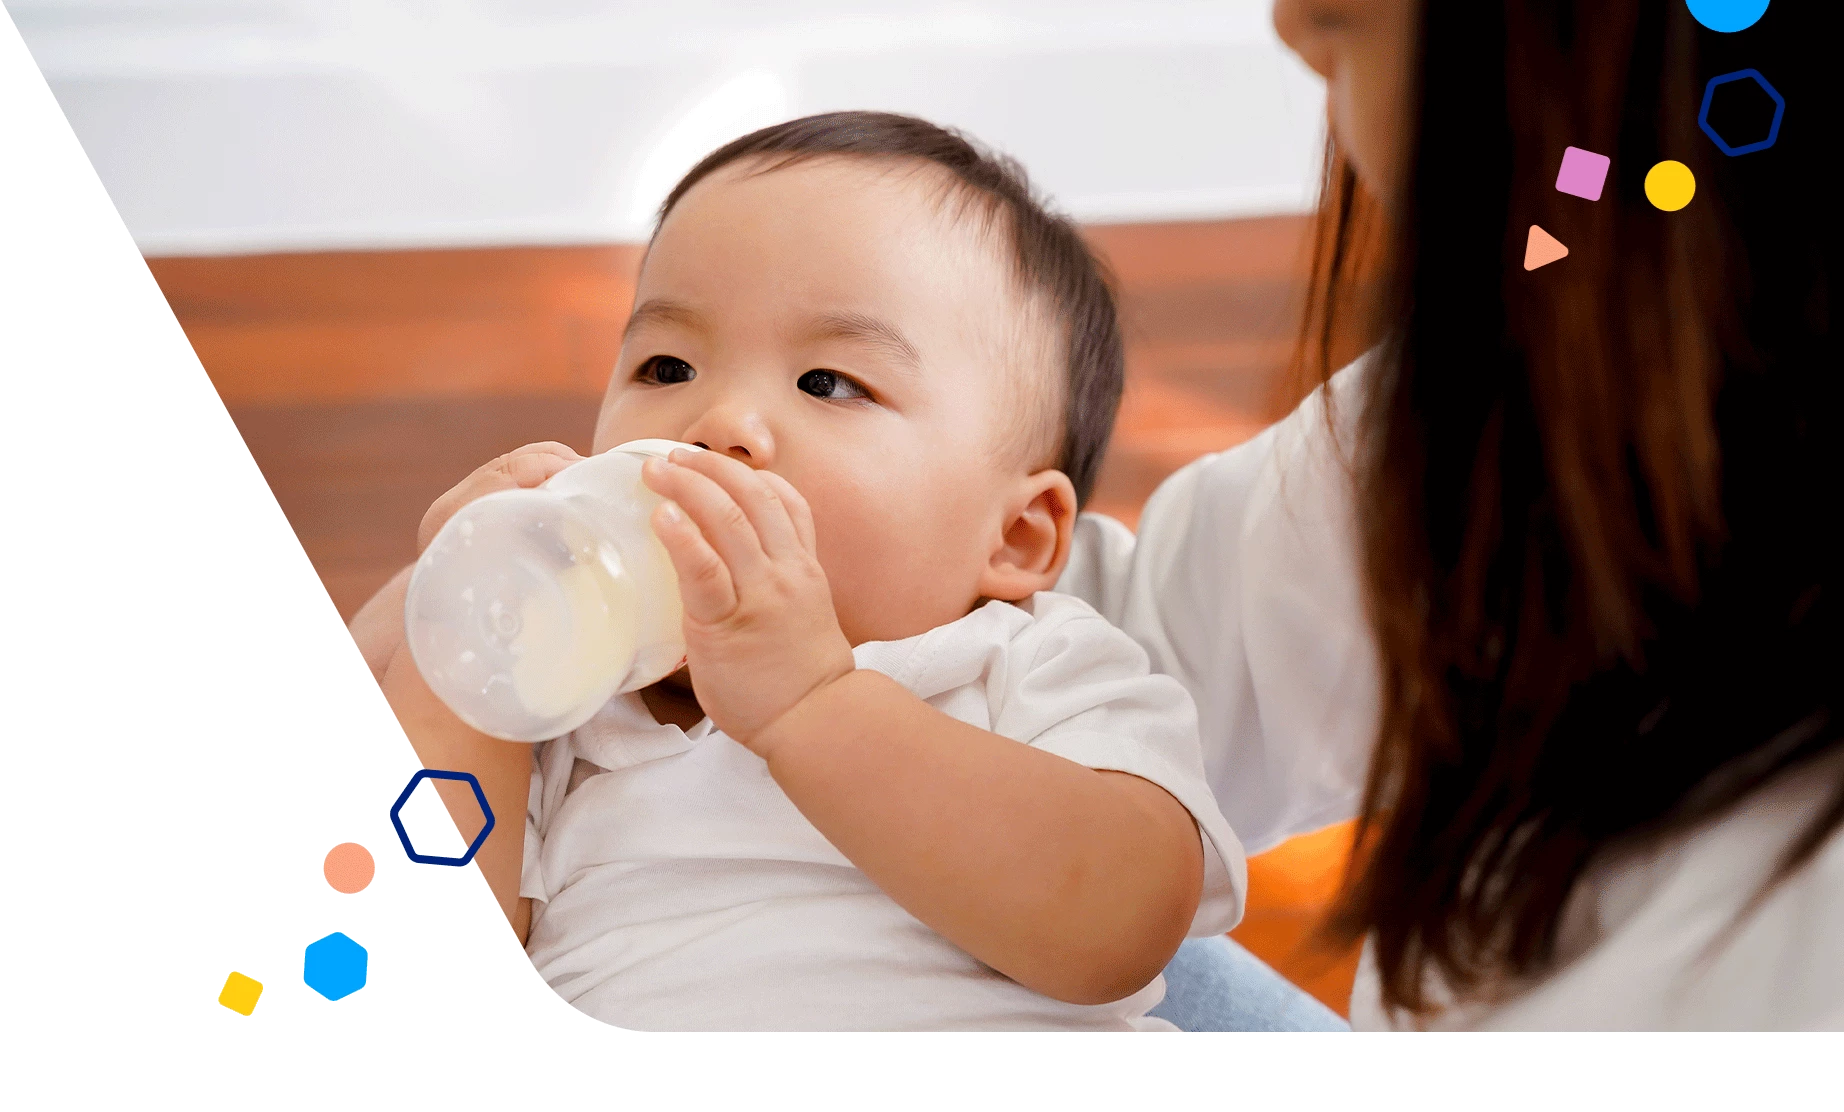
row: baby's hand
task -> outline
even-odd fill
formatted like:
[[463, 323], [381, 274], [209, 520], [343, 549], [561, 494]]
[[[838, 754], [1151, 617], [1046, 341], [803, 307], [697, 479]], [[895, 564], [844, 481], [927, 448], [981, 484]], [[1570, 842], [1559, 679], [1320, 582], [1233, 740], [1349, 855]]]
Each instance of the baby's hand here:
[[816, 557], [813, 523], [806, 501], [781, 476], [752, 468], [720, 453], [675, 450], [668, 461], [650, 459], [642, 472], [647, 485], [666, 499], [653, 515], [653, 526], [676, 567], [685, 613], [684, 629], [692, 681], [700, 704], [719, 729], [765, 758], [757, 743], [768, 728], [809, 694], [854, 670], [854, 658], [833, 609], [829, 585]]
[[582, 459], [572, 448], [557, 442], [541, 442], [524, 446], [493, 460], [479, 468], [435, 501], [425, 515], [418, 530], [417, 551], [421, 553], [441, 529], [462, 507], [487, 494], [505, 490], [537, 487], [565, 468]]

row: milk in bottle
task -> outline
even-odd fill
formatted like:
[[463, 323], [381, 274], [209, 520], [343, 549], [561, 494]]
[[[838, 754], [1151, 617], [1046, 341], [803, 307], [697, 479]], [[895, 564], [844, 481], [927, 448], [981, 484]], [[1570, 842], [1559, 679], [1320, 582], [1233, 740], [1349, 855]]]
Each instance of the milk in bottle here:
[[640, 468], [646, 458], [693, 446], [665, 440], [638, 440], [568, 466], [538, 488], [490, 493], [460, 509], [433, 539], [413, 570], [405, 610], [407, 640], [417, 667], [438, 697], [465, 722], [489, 735], [516, 741], [538, 741], [563, 735], [586, 721], [614, 695], [651, 685], [683, 665], [682, 613], [674, 569], [648, 522], [660, 499], [641, 483]]

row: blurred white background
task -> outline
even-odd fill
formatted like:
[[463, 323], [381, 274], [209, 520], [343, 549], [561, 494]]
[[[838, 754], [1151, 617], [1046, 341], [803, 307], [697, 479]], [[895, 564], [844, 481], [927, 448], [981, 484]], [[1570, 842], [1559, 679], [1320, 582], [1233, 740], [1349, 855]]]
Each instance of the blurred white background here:
[[1093, 222], [1154, 221], [1305, 211], [1311, 205], [1323, 125], [1323, 87], [1274, 38], [1266, 0], [1022, 0], [905, 4], [819, 0], [3, 0], [137, 241], [147, 254], [199, 254], [364, 247], [624, 242], [645, 239], [653, 209], [682, 171], [719, 143], [770, 122], [834, 108], [900, 109], [960, 127], [1022, 159], [1040, 184], [1076, 217]]

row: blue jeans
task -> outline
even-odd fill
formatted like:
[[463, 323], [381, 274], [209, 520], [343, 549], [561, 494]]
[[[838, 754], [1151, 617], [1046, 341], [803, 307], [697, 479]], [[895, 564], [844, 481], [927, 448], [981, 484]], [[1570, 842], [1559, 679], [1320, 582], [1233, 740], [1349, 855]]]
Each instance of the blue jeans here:
[[1349, 1031], [1346, 1021], [1226, 936], [1187, 939], [1165, 970], [1166, 997], [1150, 1014], [1167, 1020], [1184, 1031]]

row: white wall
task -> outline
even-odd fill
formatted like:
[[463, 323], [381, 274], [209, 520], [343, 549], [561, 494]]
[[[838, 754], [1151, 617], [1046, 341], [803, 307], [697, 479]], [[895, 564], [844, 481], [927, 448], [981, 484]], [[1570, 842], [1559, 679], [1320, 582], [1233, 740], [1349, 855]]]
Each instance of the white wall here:
[[779, 119], [847, 106], [898, 109], [959, 126], [1019, 156], [1063, 207], [1090, 221], [1152, 220], [1304, 210], [1310, 204], [1322, 131], [1323, 88], [1273, 37], [1266, 0], [1002, 0], [897, 5], [825, 0], [4, 0], [139, 245], [154, 254], [416, 245], [628, 241], [644, 238], [652, 209], [691, 162], [726, 139]]

